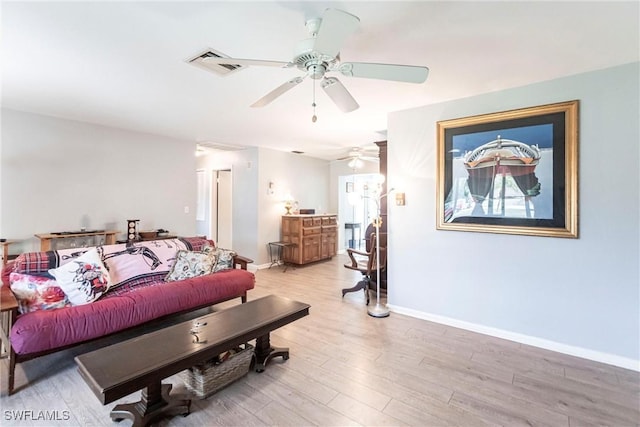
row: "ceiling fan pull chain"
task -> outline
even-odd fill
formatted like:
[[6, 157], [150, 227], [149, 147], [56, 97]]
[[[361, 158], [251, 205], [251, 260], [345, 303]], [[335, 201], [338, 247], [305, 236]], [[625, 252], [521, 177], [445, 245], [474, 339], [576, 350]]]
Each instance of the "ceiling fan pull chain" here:
[[312, 122], [315, 123], [317, 120], [316, 111], [315, 92], [316, 84], [316, 80], [314, 80], [313, 83], [313, 100], [312, 104], [313, 110]]

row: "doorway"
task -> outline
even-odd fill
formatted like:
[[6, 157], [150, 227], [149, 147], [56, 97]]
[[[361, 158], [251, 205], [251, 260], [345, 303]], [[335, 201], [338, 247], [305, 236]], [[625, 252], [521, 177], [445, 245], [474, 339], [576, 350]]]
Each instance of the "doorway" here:
[[201, 169], [197, 171], [197, 199], [196, 222], [196, 235], [205, 236], [215, 242], [217, 247], [226, 248], [232, 248], [232, 185], [231, 170], [227, 169], [219, 170], [211, 170]]
[[209, 234], [219, 248], [232, 248], [232, 187], [231, 170], [213, 170], [211, 176], [211, 205], [210, 232]]
[[376, 202], [371, 196], [371, 191], [374, 187], [379, 174], [364, 174], [354, 174], [339, 177], [339, 217], [343, 226], [339, 233], [339, 250], [343, 251], [348, 248], [365, 249], [365, 233], [366, 229], [371, 222], [377, 215], [377, 207]]

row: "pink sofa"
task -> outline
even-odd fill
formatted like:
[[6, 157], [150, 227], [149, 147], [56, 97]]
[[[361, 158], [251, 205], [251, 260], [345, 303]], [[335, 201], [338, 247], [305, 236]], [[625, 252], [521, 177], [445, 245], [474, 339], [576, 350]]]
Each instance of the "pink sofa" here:
[[[17, 308], [9, 309], [10, 323], [3, 321], [2, 335], [3, 343], [8, 348], [9, 360], [8, 392], [13, 393], [15, 364], [30, 359], [102, 337], [172, 315], [185, 313], [236, 298], [246, 303], [247, 291], [254, 288], [255, 276], [246, 269], [251, 260], [236, 255], [233, 260], [234, 268], [192, 278], [169, 282], [165, 282], [166, 271], [135, 277], [91, 303], [48, 310], [41, 310], [19, 314]], [[37, 253], [23, 254], [8, 264], [2, 272], [2, 298], [3, 312], [8, 307], [16, 307], [16, 302], [8, 286], [11, 272], [35, 274], [45, 274], [48, 269], [64, 263], [56, 251]], [[199, 238], [179, 239], [187, 246], [187, 250], [200, 251], [204, 246], [213, 242]]]

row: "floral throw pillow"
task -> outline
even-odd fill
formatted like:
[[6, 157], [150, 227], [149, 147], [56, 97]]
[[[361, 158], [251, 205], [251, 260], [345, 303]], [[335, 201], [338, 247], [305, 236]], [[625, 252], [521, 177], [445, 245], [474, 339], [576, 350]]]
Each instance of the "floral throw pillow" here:
[[21, 314], [41, 310], [48, 310], [66, 307], [71, 305], [65, 294], [54, 279], [46, 277], [36, 276], [12, 272], [9, 277], [10, 287], [18, 302], [18, 310]]
[[208, 246], [203, 248], [203, 252], [208, 253], [214, 253], [217, 259], [217, 262], [212, 272], [216, 272], [228, 269], [234, 269], [234, 256], [237, 254], [234, 251], [226, 249]]
[[72, 305], [81, 305], [93, 302], [105, 294], [111, 286], [111, 279], [96, 249], [94, 248], [77, 258], [62, 266], [55, 269], [50, 269], [49, 273], [54, 276], [59, 286], [64, 292]]
[[193, 251], [179, 250], [177, 253], [174, 265], [169, 273], [165, 278], [166, 282], [181, 280], [196, 277], [203, 275], [212, 273], [213, 270], [216, 264], [216, 257], [214, 253], [198, 252]]

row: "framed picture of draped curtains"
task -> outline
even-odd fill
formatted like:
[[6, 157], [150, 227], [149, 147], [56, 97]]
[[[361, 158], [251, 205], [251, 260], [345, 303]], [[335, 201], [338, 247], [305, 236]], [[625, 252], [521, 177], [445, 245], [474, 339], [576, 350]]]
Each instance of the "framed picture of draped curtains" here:
[[437, 229], [448, 230], [574, 238], [578, 238], [578, 100], [442, 121], [437, 122]]

